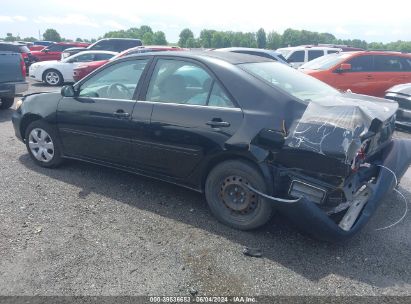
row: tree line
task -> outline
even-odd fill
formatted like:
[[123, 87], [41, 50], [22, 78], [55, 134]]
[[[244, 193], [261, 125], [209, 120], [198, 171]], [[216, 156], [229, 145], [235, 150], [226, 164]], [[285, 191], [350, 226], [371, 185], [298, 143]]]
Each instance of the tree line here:
[[[388, 50], [406, 52], [411, 52], [411, 41], [399, 41], [387, 43], [377, 42], [373, 42], [369, 43], [364, 40], [356, 39], [338, 39], [333, 34], [316, 32], [304, 30], [287, 29], [281, 34], [275, 31], [271, 31], [267, 33], [262, 27], [256, 32], [244, 32], [220, 31], [209, 29], [203, 29], [197, 38], [191, 29], [187, 28], [180, 31], [178, 45], [187, 48], [209, 48], [242, 47], [261, 48], [276, 49], [281, 47], [316, 44], [331, 44], [346, 45], [371, 50]], [[79, 42], [88, 42], [92, 43], [101, 38], [136, 38], [141, 39], [144, 45], [169, 45], [165, 33], [161, 31], [154, 31], [149, 25], [143, 25], [139, 27], [133, 27], [126, 30], [111, 31], [96, 39], [89, 39], [76, 38], [75, 40]], [[47, 29], [43, 34], [43, 39], [46, 40], [59, 42], [68, 40], [61, 37], [59, 33], [54, 29]], [[7, 33], [7, 36], [2, 40], [9, 41], [36, 41], [37, 39], [33, 37], [27, 37], [22, 39], [17, 36], [13, 36], [12, 33]]]

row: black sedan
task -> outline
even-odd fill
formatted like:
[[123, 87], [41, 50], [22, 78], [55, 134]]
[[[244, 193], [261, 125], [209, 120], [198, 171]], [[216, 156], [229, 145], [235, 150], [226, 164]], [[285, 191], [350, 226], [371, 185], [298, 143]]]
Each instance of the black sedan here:
[[397, 101], [399, 105], [399, 109], [397, 112], [396, 120], [396, 124], [399, 128], [407, 130], [411, 130], [411, 83], [404, 84], [396, 85], [386, 91], [385, 98]]
[[12, 118], [16, 135], [24, 142], [34, 162], [43, 167], [57, 167], [66, 157], [112, 167], [163, 180], [205, 193], [210, 209], [220, 221], [236, 228], [244, 230], [256, 228], [266, 223], [275, 209], [288, 217], [303, 231], [323, 240], [334, 241], [348, 238], [361, 229], [374, 211], [384, 195], [393, 189], [408, 167], [411, 159], [411, 146], [409, 141], [392, 139], [397, 102], [348, 93], [340, 93], [327, 85], [277, 62], [261, 57], [225, 52], [159, 52], [125, 57], [107, 64], [73, 86], [64, 86], [60, 93], [45, 93], [28, 95], [23, 98]]

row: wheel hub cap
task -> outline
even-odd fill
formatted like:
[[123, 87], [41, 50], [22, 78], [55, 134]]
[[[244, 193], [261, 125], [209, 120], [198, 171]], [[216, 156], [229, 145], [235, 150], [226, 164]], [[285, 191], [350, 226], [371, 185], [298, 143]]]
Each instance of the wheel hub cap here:
[[58, 77], [57, 73], [53, 72], [49, 72], [48, 74], [47, 72], [46, 79], [49, 84], [57, 84], [59, 80], [59, 75]]
[[49, 134], [44, 130], [39, 128], [35, 128], [30, 132], [29, 137], [29, 142], [28, 144], [31, 152], [36, 159], [42, 162], [48, 162], [52, 160], [54, 155], [54, 145], [52, 140]]

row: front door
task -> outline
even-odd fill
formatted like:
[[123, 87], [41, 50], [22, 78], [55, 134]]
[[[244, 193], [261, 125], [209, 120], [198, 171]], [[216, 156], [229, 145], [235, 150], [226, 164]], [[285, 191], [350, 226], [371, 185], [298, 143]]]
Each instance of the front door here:
[[[69, 156], [101, 161], [121, 165], [130, 165], [132, 157], [138, 157], [138, 153], [133, 155], [131, 147], [131, 138], [133, 134], [130, 120], [133, 110], [138, 111], [136, 101], [134, 97], [136, 89], [150, 59], [131, 59], [110, 65], [82, 83], [77, 87], [78, 97], [63, 97], [58, 106], [58, 126], [62, 142], [64, 154]], [[142, 117], [146, 116], [145, 121], [149, 120], [151, 111], [144, 108], [140, 112]]]
[[[374, 75], [373, 61], [373, 57], [370, 55], [365, 55], [363, 56], [358, 56], [341, 63], [346, 63], [351, 64], [351, 70], [342, 72], [334, 71], [333, 76], [334, 80], [332, 82], [335, 87], [343, 91], [350, 90], [355, 93], [368, 95], [372, 95], [375, 90], [376, 86]], [[338, 66], [336, 69], [340, 68]]]
[[229, 96], [222, 86], [205, 67], [195, 61], [170, 59], [163, 58], [157, 61], [148, 86], [145, 102], [154, 104], [151, 119], [151, 134], [152, 145], [149, 163], [152, 171], [175, 178], [186, 178], [201, 162], [208, 155], [219, 152], [224, 149], [224, 143], [238, 130], [243, 118], [243, 114], [241, 110]]

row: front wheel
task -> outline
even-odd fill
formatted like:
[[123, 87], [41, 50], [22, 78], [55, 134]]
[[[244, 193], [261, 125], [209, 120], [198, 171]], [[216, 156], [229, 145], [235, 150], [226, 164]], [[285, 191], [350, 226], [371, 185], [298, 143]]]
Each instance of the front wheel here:
[[1, 98], [0, 103], [0, 109], [5, 110], [5, 109], [9, 109], [13, 104], [14, 102], [14, 98]]
[[222, 222], [232, 227], [242, 230], [248, 230], [257, 228], [267, 223], [272, 214], [272, 205], [265, 199], [259, 196], [247, 188], [247, 184], [263, 192], [267, 189], [265, 180], [257, 168], [256, 168], [249, 162], [233, 160], [224, 162], [216, 166], [209, 174], [206, 181], [205, 192], [208, 205], [215, 216]]
[[50, 70], [45, 71], [43, 75], [43, 81], [46, 83], [51, 86], [59, 86], [63, 84], [63, 78], [62, 74], [58, 71], [54, 69], [50, 69]]
[[40, 166], [52, 168], [58, 166], [62, 161], [61, 150], [57, 133], [53, 127], [47, 123], [39, 120], [33, 122], [27, 127], [25, 135], [25, 141], [27, 149], [30, 155], [34, 162]]

